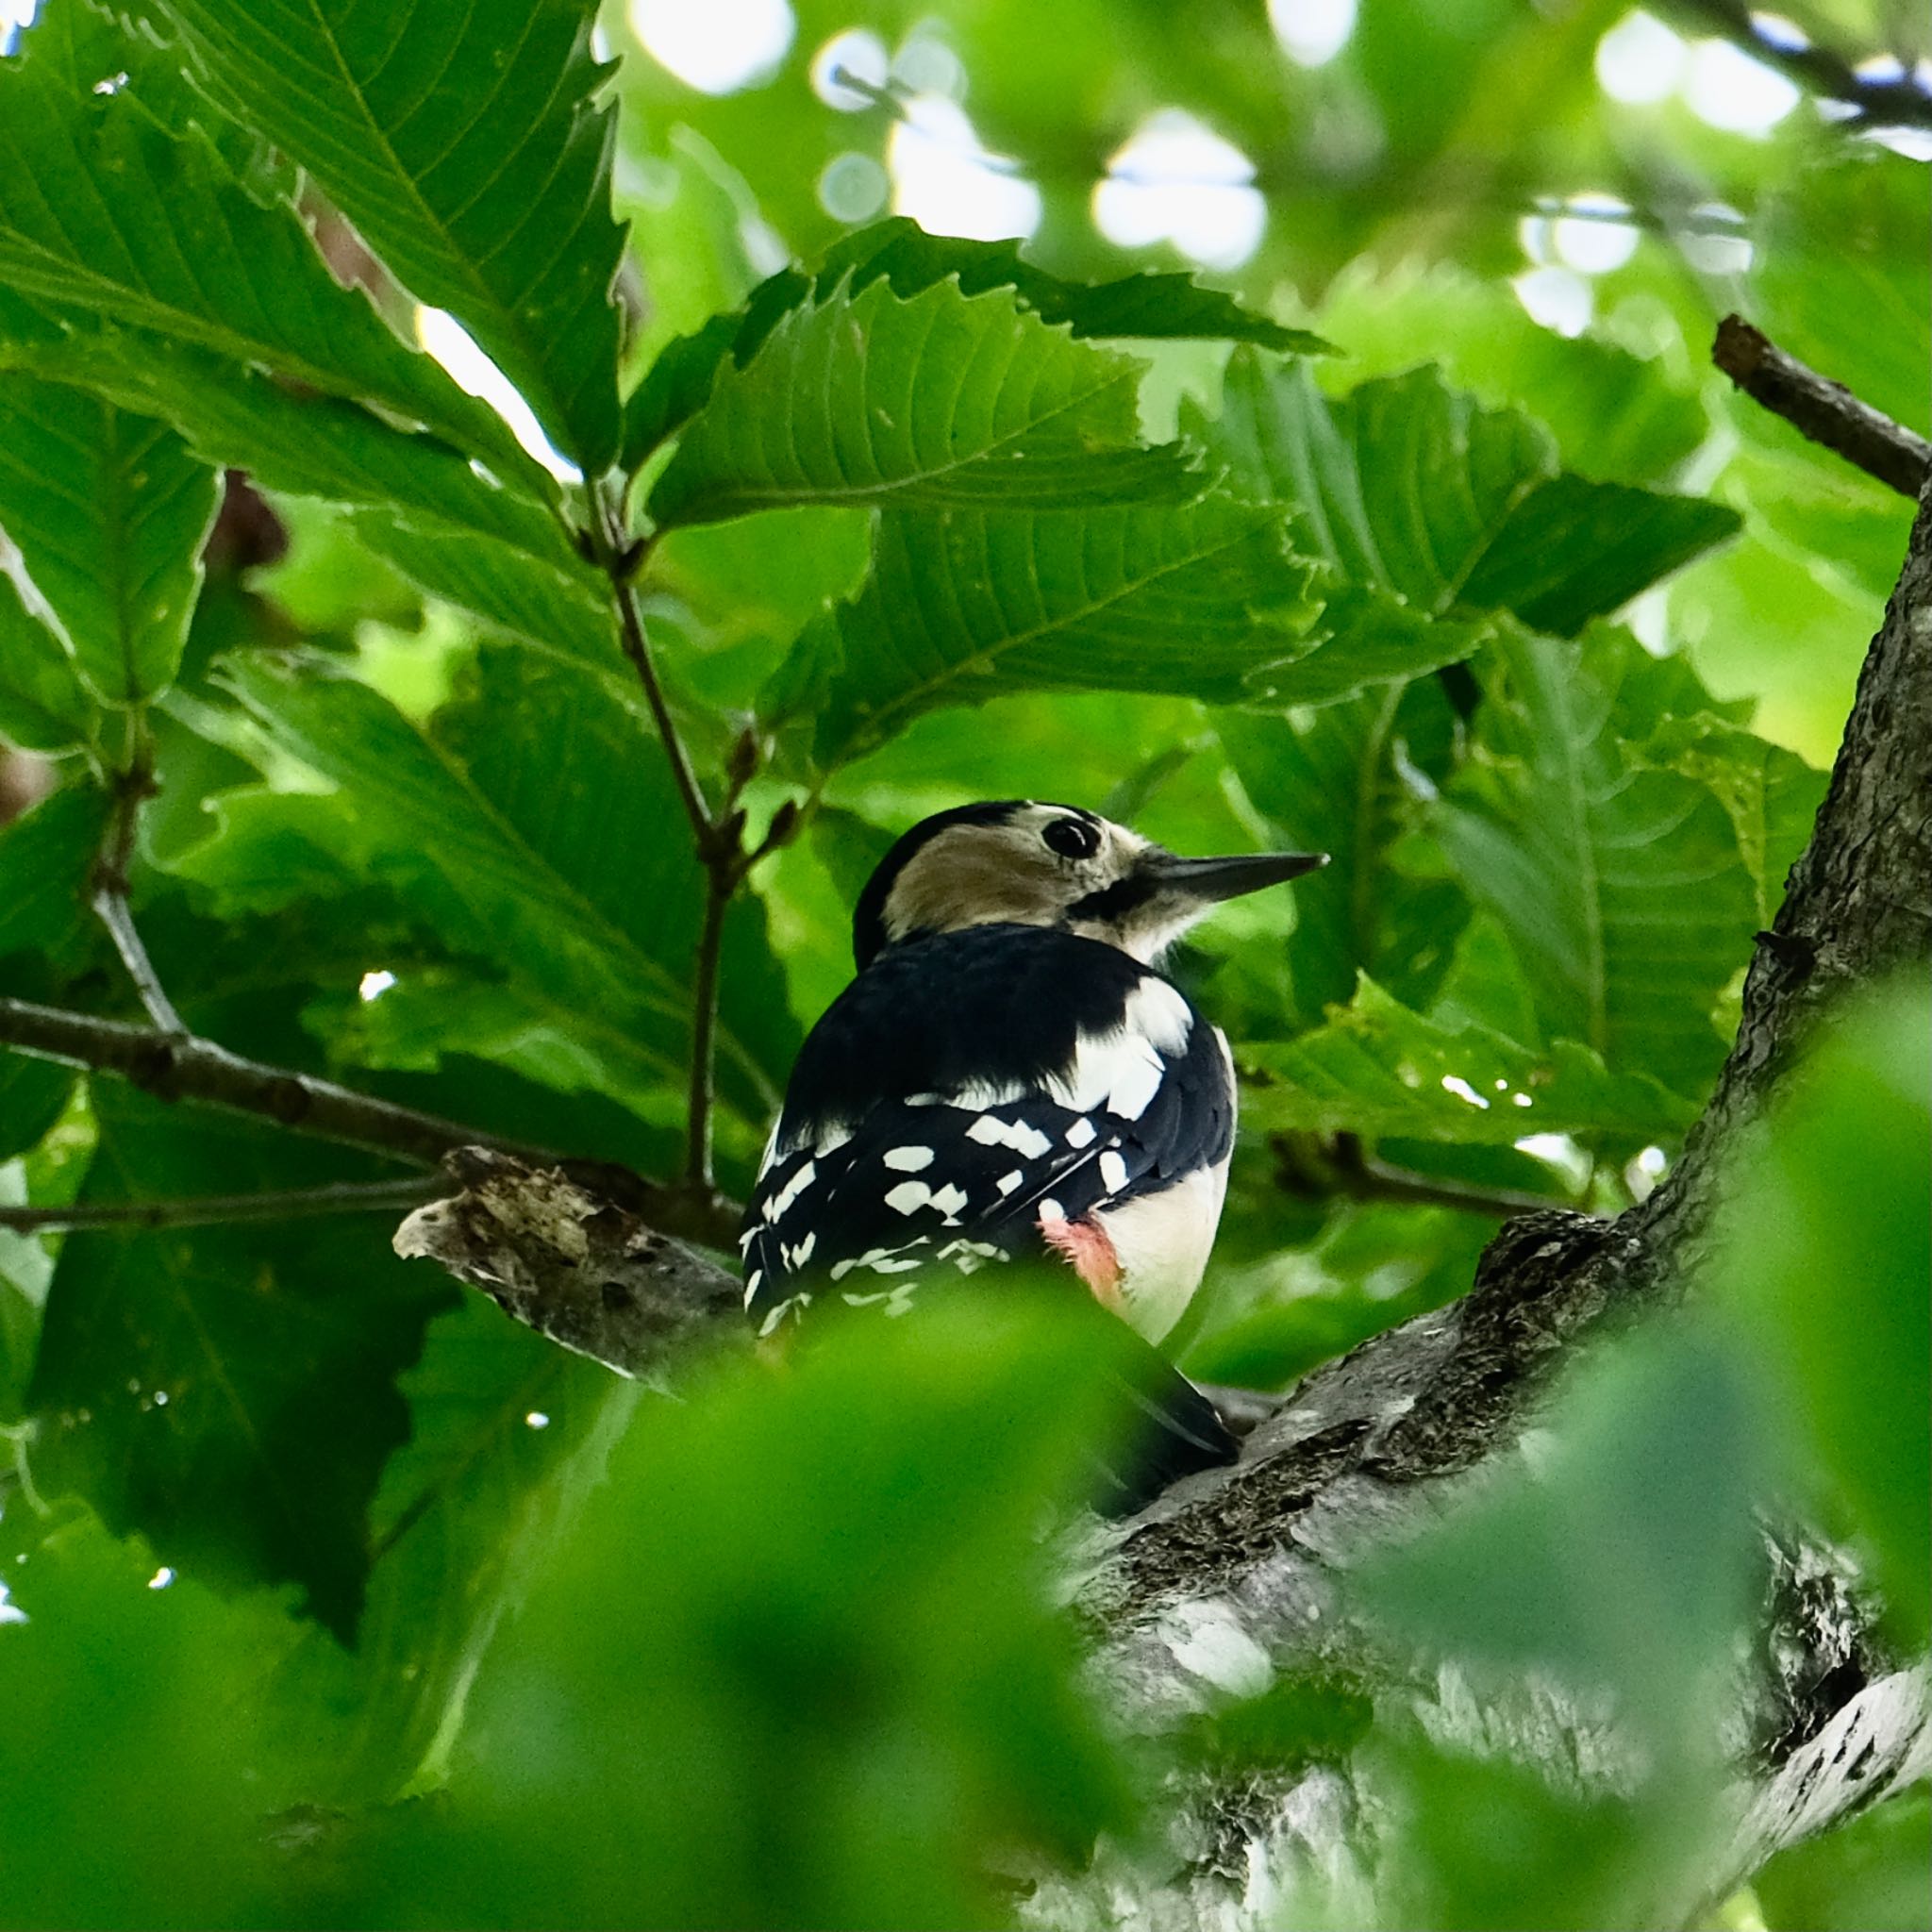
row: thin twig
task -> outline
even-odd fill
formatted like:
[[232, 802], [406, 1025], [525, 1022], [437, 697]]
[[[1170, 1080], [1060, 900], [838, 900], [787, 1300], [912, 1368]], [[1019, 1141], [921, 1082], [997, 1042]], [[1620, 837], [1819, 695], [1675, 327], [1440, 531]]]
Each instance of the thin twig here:
[[171, 1033], [0, 996], [0, 1044], [121, 1077], [160, 1099], [198, 1101], [272, 1120], [294, 1131], [382, 1152], [431, 1167], [454, 1148], [477, 1145], [498, 1148], [538, 1163], [555, 1163], [556, 1152], [375, 1098], [313, 1075], [247, 1058], [198, 1036]]
[[1932, 443], [1860, 400], [1842, 385], [1821, 375], [1774, 345], [1761, 331], [1733, 313], [1720, 322], [1712, 348], [1713, 364], [1758, 404], [1788, 421], [1807, 439], [1835, 452], [1883, 484], [1916, 501], [1932, 469]]
[[24, 1233], [94, 1229], [134, 1232], [161, 1228], [179, 1228], [412, 1208], [448, 1188], [445, 1182], [425, 1175], [373, 1183], [348, 1183], [227, 1196], [77, 1204], [65, 1207], [0, 1207], [0, 1228]]
[[620, 510], [607, 498], [598, 496], [593, 549], [611, 584], [625, 650], [640, 679], [693, 834], [695, 856], [706, 875], [705, 911], [693, 965], [686, 1155], [682, 1180], [686, 1192], [700, 1203], [715, 1203], [711, 1160], [715, 1050], [724, 924], [732, 899], [755, 865], [791, 836], [799, 817], [794, 806], [780, 808], [764, 841], [752, 852], [744, 848], [745, 819], [739, 801], [760, 763], [757, 732], [747, 729], [733, 747], [722, 800], [715, 812], [710, 808], [669, 707], [651, 649], [635, 585], [647, 546], [627, 544]]
[[708, 874], [704, 918], [693, 971], [692, 1015], [685, 1181], [693, 1188], [708, 1188], [711, 1184], [711, 1119], [714, 1091], [715, 1036], [719, 999], [719, 977], [724, 926], [734, 883], [717, 869]]
[[610, 582], [624, 649], [639, 677], [672, 770], [675, 783], [696, 839], [700, 858], [709, 864], [719, 830], [674, 718], [653, 656], [635, 586], [638, 560], [626, 545], [618, 513], [601, 495], [597, 500], [599, 559]]
[[142, 805], [156, 790], [152, 758], [144, 722], [137, 716], [135, 746], [126, 769], [115, 774], [112, 805], [101, 854], [94, 869], [91, 905], [107, 928], [145, 1010], [157, 1028], [165, 1035], [184, 1035], [187, 1030], [159, 979], [133, 919], [129, 899], [129, 876], [136, 846]]
[[1907, 72], [1890, 78], [1860, 73], [1846, 56], [1802, 34], [1794, 39], [1761, 21], [1747, 0], [1676, 0], [1675, 11], [1705, 24], [1753, 58], [1788, 75], [1815, 94], [1850, 105], [1868, 125], [1932, 127], [1932, 95]]
[[611, 586], [624, 648], [641, 685], [693, 835], [696, 858], [707, 875], [705, 916], [694, 959], [684, 1187], [703, 1199], [712, 1194], [711, 1151], [715, 1043], [723, 924], [729, 903], [743, 876], [742, 817], [734, 808], [744, 779], [736, 777], [720, 810], [714, 817], [674, 718], [653, 656], [635, 585], [642, 554], [626, 543], [621, 511], [601, 494], [596, 499], [595, 549]]

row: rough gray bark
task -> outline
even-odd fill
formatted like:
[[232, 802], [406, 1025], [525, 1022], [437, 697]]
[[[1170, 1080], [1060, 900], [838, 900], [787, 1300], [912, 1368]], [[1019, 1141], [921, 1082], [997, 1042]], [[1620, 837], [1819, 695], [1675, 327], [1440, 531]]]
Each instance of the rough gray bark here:
[[[1558, 1366], [1605, 1324], [1666, 1301], [1697, 1271], [1728, 1164], [1746, 1158], [1765, 1104], [1822, 1008], [1841, 990], [1932, 954], [1932, 491], [1927, 491], [1884, 626], [1872, 646], [1826, 798], [1771, 933], [1762, 935], [1746, 981], [1740, 1030], [1713, 1098], [1666, 1184], [1615, 1221], [1548, 1211], [1509, 1221], [1485, 1253], [1470, 1293], [1317, 1371], [1247, 1437], [1238, 1464], [1190, 1479], [1087, 1549], [1079, 1604], [1094, 1635], [1090, 1672], [1129, 1727], [1156, 1732], [1231, 1693], [1259, 1690], [1276, 1670], [1347, 1651], [1342, 1584], [1351, 1566], [1444, 1507], [1464, 1473], [1516, 1457]], [[551, 1174], [491, 1155], [458, 1199], [418, 1211], [397, 1238], [401, 1252], [430, 1255], [556, 1339], [633, 1374], [654, 1370], [677, 1342], [736, 1312], [737, 1284], [724, 1270]], [[1782, 1580], [1772, 1636], [1774, 1711], [1740, 1719], [1770, 1741], [1738, 1775], [1735, 1844], [1700, 1881], [1704, 1896], [1720, 1895], [1770, 1854], [1921, 1774], [1932, 1764], [1932, 1694], [1923, 1670], [1881, 1674], [1866, 1640], [1866, 1620], [1829, 1565], [1801, 1556]], [[1032, 1909], [1041, 1924], [1260, 1925], [1291, 1873], [1315, 1869], [1344, 1892], [1366, 1886], [1356, 1790], [1332, 1766], [1271, 1788], [1177, 1791], [1172, 1834], [1180, 1869], [1155, 1884], [1124, 1872], [1081, 1886], [1043, 1888]], [[1603, 1742], [1559, 1697], [1530, 1691], [1522, 1712], [1476, 1718], [1528, 1756], [1587, 1761]], [[1701, 1900], [1671, 1902], [1680, 1918]]]

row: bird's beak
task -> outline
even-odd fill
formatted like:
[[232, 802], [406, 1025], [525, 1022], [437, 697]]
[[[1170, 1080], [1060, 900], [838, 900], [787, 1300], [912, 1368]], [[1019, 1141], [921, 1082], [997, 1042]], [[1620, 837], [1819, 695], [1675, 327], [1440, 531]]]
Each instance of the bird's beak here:
[[1328, 865], [1327, 854], [1271, 854], [1190, 858], [1164, 853], [1142, 859], [1142, 869], [1160, 884], [1205, 906], [1218, 903], [1293, 879]]

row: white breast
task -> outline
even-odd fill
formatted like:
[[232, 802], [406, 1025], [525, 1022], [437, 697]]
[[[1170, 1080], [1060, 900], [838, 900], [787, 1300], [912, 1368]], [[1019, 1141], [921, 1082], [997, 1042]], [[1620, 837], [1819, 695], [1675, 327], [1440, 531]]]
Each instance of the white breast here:
[[[1224, 1205], [1230, 1156], [1212, 1168], [1200, 1170], [1174, 1187], [1094, 1212], [1111, 1241], [1121, 1268], [1121, 1313], [1149, 1341], [1159, 1342], [1180, 1319], [1203, 1278]], [[1225, 1036], [1217, 1026], [1213, 1035], [1228, 1074], [1230, 1104], [1236, 1092], [1232, 1057]]]
[[1222, 1210], [1227, 1177], [1226, 1160], [1212, 1168], [1200, 1170], [1174, 1186], [1093, 1213], [1112, 1243], [1121, 1268], [1121, 1313], [1149, 1341], [1158, 1342], [1180, 1318], [1203, 1277]]

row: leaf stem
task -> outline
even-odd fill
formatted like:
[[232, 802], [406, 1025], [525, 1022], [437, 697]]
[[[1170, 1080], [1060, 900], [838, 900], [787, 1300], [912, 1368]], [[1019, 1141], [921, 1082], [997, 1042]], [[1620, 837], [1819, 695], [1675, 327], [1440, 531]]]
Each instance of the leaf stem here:
[[25, 1233], [104, 1229], [130, 1232], [391, 1210], [419, 1206], [447, 1185], [426, 1175], [370, 1183], [345, 1183], [238, 1195], [79, 1204], [63, 1207], [0, 1207], [0, 1228]]
[[137, 713], [132, 727], [132, 742], [126, 766], [113, 775], [113, 802], [101, 852], [93, 872], [91, 905], [107, 928], [148, 1017], [163, 1035], [185, 1036], [187, 1029], [161, 983], [133, 918], [129, 902], [129, 881], [142, 804], [157, 791], [151, 745], [143, 715]]

